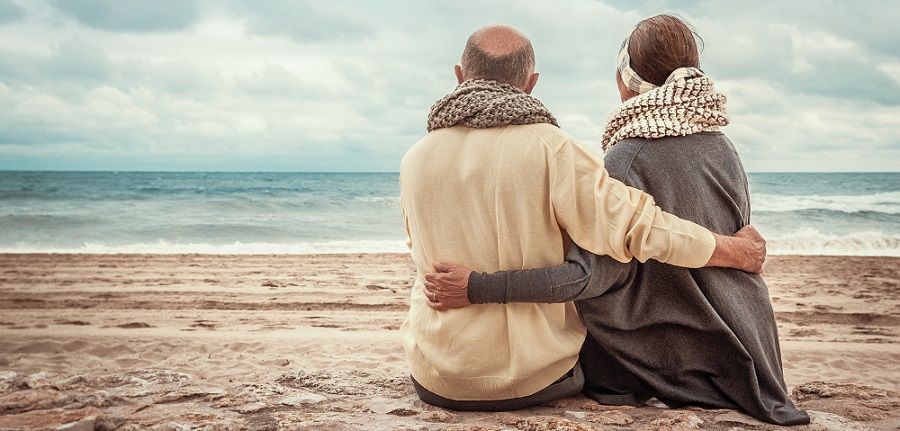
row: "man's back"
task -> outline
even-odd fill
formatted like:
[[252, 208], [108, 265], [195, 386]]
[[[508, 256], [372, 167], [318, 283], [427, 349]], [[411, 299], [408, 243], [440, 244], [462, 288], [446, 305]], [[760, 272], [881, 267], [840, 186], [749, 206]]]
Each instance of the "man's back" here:
[[553, 125], [533, 124], [476, 129], [458, 126], [433, 131], [409, 150], [401, 166], [401, 201], [410, 235], [412, 256], [417, 268], [417, 278], [411, 299], [410, 313], [401, 330], [413, 377], [425, 388], [444, 397], [459, 400], [496, 400], [527, 396], [551, 384], [574, 366], [585, 331], [571, 304], [494, 304], [469, 307], [438, 313], [428, 307], [422, 291], [422, 279], [436, 260], [464, 262], [476, 271], [493, 271], [560, 264], [564, 255], [564, 241], [552, 200], [554, 156], [560, 147], [572, 144], [569, 137]]

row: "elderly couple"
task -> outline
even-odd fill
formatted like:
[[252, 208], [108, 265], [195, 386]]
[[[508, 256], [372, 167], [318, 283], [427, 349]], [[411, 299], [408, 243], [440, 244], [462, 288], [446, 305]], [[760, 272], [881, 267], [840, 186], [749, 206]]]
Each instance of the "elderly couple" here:
[[765, 283], [759, 275], [765, 258], [765, 242], [749, 224], [750, 210], [747, 179], [736, 150], [718, 127], [728, 124], [724, 96], [714, 91], [712, 81], [699, 68], [698, 48], [692, 30], [679, 18], [662, 14], [640, 22], [626, 38], [619, 54], [615, 76], [623, 104], [610, 115], [602, 140], [605, 159], [563, 132], [548, 109], [530, 94], [538, 79], [531, 42], [522, 34], [509, 26], [489, 26], [471, 34], [455, 72], [460, 85], [432, 107], [427, 124], [429, 133], [410, 149], [402, 161], [400, 177], [402, 207], [417, 273], [408, 316], [400, 331], [418, 397], [430, 404], [456, 410], [511, 410], [582, 393], [604, 404], [643, 404], [653, 397], [671, 407], [688, 404], [741, 410], [759, 419], [778, 424], [808, 424], [809, 417], [790, 402], [784, 382], [776, 326]]

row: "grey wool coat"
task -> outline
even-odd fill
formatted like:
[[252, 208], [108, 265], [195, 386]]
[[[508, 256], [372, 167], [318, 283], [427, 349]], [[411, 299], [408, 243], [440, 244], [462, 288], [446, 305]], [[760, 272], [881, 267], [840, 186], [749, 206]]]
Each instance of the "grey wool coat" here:
[[[469, 283], [469, 298], [472, 303], [501, 302], [557, 302], [576, 300], [577, 311], [589, 331], [579, 358], [585, 377], [584, 394], [606, 404], [642, 404], [653, 396], [672, 407], [688, 404], [741, 410], [760, 420], [783, 425], [810, 423], [807, 413], [795, 407], [788, 396], [784, 381], [777, 329], [766, 283], [761, 276], [733, 269], [717, 268], [685, 269], [653, 261], [623, 264], [608, 257], [594, 255], [573, 244], [564, 264], [553, 267], [488, 274], [472, 273]], [[611, 176], [652, 195], [661, 209], [720, 233], [731, 234], [750, 222], [750, 204], [747, 178], [737, 152], [724, 134], [716, 132], [704, 132], [686, 136], [655, 139], [632, 138], [619, 141], [604, 158]]]

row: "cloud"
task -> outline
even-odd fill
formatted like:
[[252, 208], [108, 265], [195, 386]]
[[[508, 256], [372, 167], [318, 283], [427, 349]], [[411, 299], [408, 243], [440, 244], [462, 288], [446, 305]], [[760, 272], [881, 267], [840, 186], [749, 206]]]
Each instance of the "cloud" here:
[[4, 24], [16, 22], [24, 18], [25, 12], [19, 5], [10, 0], [0, 0], [0, 24]]
[[597, 148], [607, 114], [620, 104], [613, 76], [615, 54], [627, 29], [643, 18], [664, 11], [677, 12], [693, 23], [707, 42], [702, 64], [728, 97], [732, 124], [724, 130], [736, 144], [749, 171], [794, 170], [891, 170], [900, 153], [900, 60], [894, 33], [869, 27], [887, 26], [900, 8], [877, 2], [871, 7], [824, 2], [804, 13], [804, 4], [795, 2], [756, 2], [752, 5], [717, 2], [658, 2], [644, 3], [577, 0], [514, 2], [461, 1], [449, 3], [394, 0], [336, 2], [223, 0], [216, 2], [158, 3], [58, 1], [20, 3], [26, 12], [0, 30], [0, 169], [37, 168], [69, 168], [122, 169], [396, 171], [404, 152], [424, 134], [428, 107], [456, 85], [452, 71], [469, 33], [486, 24], [507, 23], [525, 32], [534, 43], [541, 78], [534, 93], [556, 114], [565, 130], [584, 143]]
[[702, 67], [715, 78], [740, 79], [764, 79], [781, 83], [783, 91], [801, 95], [818, 95], [876, 101], [885, 104], [900, 104], [900, 83], [889, 74], [891, 59], [873, 54], [864, 42], [846, 39], [835, 34], [799, 28], [795, 25], [769, 24], [762, 29], [744, 24], [725, 22], [705, 22], [701, 21], [701, 36], [707, 41], [702, 57]]
[[623, 10], [635, 10], [642, 18], [662, 13], [676, 13], [694, 25], [706, 43], [701, 65], [718, 83], [719, 89], [727, 95], [732, 122], [725, 130], [735, 143], [750, 171], [810, 171], [897, 170], [896, 160], [900, 154], [900, 117], [895, 117], [900, 101], [900, 34], [891, 30], [899, 18], [900, 8], [890, 2], [849, 3], [845, 2], [820, 2], [811, 7], [809, 2], [792, 1], [743, 3], [667, 1], [641, 3], [614, 1], [609, 3]]
[[806, 93], [854, 99], [872, 100], [885, 104], [900, 104], [900, 84], [878, 68], [881, 58], [857, 42], [831, 33], [804, 30], [791, 26], [782, 29], [791, 37], [792, 56], [794, 60], [791, 73], [786, 80], [791, 89]]
[[245, 0], [237, 3], [236, 11], [247, 17], [247, 29], [251, 34], [262, 35], [286, 35], [299, 42], [346, 41], [356, 41], [370, 36], [377, 30], [366, 9], [377, 9], [383, 6], [379, 3], [366, 1], [324, 2], [313, 0]]
[[644, 18], [661, 13], [673, 13], [682, 17], [695, 26], [705, 42], [706, 48], [702, 59], [705, 67], [730, 79], [739, 76], [749, 78], [766, 77], [774, 81], [789, 80], [791, 91], [815, 94], [833, 94], [834, 90], [843, 91], [842, 96], [862, 99], [875, 98], [881, 103], [894, 104], [900, 102], [900, 89], [891, 77], [881, 71], [883, 64], [888, 64], [900, 54], [900, 33], [892, 30], [900, 19], [900, 9], [895, 2], [885, 1], [867, 2], [864, 7], [852, 2], [814, 2], [796, 1], [730, 3], [711, 1], [660, 1], [641, 3], [615, 1], [607, 2], [624, 10], [634, 9]]
[[[893, 162], [900, 153], [900, 107], [882, 105], [873, 101], [827, 97], [819, 95], [787, 95], [781, 85], [762, 79], [719, 80], [718, 88], [728, 95], [728, 110], [732, 123], [724, 129], [739, 151], [749, 171], [835, 171], [862, 170], [885, 171], [896, 170]], [[861, 112], [868, 113], [864, 124], [860, 124]]]
[[104, 82], [109, 78], [110, 70], [110, 63], [107, 54], [97, 46], [87, 43], [77, 38], [61, 42], [53, 48], [54, 54], [46, 64], [46, 77], [56, 80], [78, 81], [84, 84], [90, 85]]
[[323, 98], [326, 90], [312, 82], [307, 81], [298, 74], [279, 64], [266, 61], [260, 71], [256, 71], [244, 76], [235, 77], [234, 90], [247, 98], [267, 98], [278, 99], [287, 98], [297, 100]]
[[0, 69], [0, 82], [4, 82], [0, 115], [0, 128], [11, 131], [0, 138], [0, 152], [8, 163], [39, 159], [49, 164], [58, 163], [55, 154], [63, 154], [75, 163], [84, 159], [103, 160], [115, 164], [154, 166], [164, 169], [191, 163], [198, 169], [395, 170], [406, 148], [420, 133], [410, 134], [403, 118], [397, 118], [397, 110], [421, 116], [423, 107], [403, 108], [406, 101], [387, 98], [384, 86], [394, 82], [379, 77], [374, 67], [364, 61], [326, 62], [327, 75], [308, 74], [303, 68], [263, 61], [260, 68], [243, 74], [189, 60], [155, 60], [118, 56], [76, 37], [54, 45], [48, 58], [21, 56], [13, 60], [18, 68]]
[[87, 26], [103, 30], [117, 32], [163, 32], [185, 30], [195, 23], [200, 15], [198, 0], [163, 0], [141, 1], [99, 0], [52, 0], [50, 4], [66, 15], [73, 17], [79, 22]]

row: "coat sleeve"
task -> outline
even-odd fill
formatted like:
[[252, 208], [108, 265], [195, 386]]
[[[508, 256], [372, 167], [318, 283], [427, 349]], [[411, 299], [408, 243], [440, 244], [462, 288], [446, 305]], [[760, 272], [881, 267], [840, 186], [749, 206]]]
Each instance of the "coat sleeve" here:
[[529, 302], [538, 303], [558, 303], [591, 298], [601, 295], [611, 288], [623, 285], [633, 278], [636, 264], [623, 264], [604, 256], [597, 256], [573, 243], [568, 251], [565, 262], [557, 266], [520, 270], [503, 271], [489, 274], [472, 272], [469, 278], [467, 290], [468, 299], [472, 304], [487, 303]]
[[715, 240], [711, 232], [695, 223], [681, 219], [663, 211], [655, 205], [652, 196], [610, 177], [604, 166], [603, 160], [595, 152], [573, 140], [568, 140], [554, 155], [551, 170], [551, 200], [558, 225], [581, 247], [594, 254], [607, 255], [621, 262], [629, 262], [633, 257], [642, 262], [652, 259], [677, 266], [693, 268], [701, 267], [708, 262], [715, 248]]

